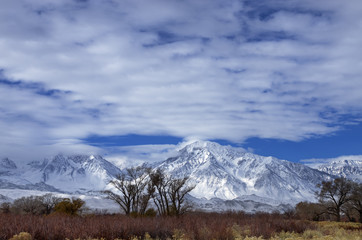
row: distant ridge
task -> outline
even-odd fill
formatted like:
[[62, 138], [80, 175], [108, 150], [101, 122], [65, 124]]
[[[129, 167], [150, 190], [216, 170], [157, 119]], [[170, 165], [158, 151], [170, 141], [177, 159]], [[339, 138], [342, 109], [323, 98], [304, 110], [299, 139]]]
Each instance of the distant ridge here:
[[[243, 149], [229, 146], [223, 146], [214, 142], [202, 141], [196, 141], [185, 146], [178, 151], [175, 156], [151, 165], [155, 169], [160, 168], [173, 177], [189, 177], [189, 183], [196, 186], [188, 198], [198, 208], [206, 210], [241, 210], [249, 212], [262, 211], [285, 210], [301, 201], [315, 201], [316, 185], [324, 180], [328, 180], [338, 177], [344, 177], [358, 181], [362, 181], [362, 161], [349, 159], [340, 160], [325, 164], [316, 169], [300, 164], [278, 159], [273, 157], [266, 157], [247, 152]], [[82, 194], [98, 198], [97, 202], [101, 201], [100, 191], [111, 188], [110, 181], [123, 171], [99, 155], [73, 155], [67, 156], [60, 154], [40, 161], [34, 161], [24, 166], [17, 166], [14, 161], [4, 158], [0, 160], [0, 189], [7, 189], [13, 191], [30, 191], [38, 191], [73, 194]], [[15, 198], [3, 195], [0, 200]]]
[[190, 181], [197, 186], [191, 193], [194, 197], [211, 199], [216, 197], [226, 200], [230, 200], [247, 195], [252, 195], [270, 198], [281, 202], [292, 203], [308, 199], [313, 199], [317, 184], [324, 180], [328, 180], [332, 177], [328, 174], [308, 167], [304, 165], [283, 160], [272, 157], [265, 157], [250, 153], [238, 148], [227, 146], [223, 146], [213, 142], [198, 141], [186, 146], [179, 151], [177, 156], [168, 159], [158, 166], [173, 176], [190, 176]]
[[318, 167], [319, 170], [328, 173], [332, 175], [343, 177], [354, 181], [362, 182], [362, 159], [357, 160], [351, 159], [346, 158], [346, 159], [335, 160], [327, 164], [324, 164]]

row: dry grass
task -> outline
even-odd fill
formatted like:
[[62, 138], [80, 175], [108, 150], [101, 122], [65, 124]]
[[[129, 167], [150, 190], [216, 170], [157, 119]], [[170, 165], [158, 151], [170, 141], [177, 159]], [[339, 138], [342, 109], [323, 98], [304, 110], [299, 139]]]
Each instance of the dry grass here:
[[334, 222], [315, 222], [316, 228], [315, 230], [307, 230], [300, 234], [292, 232], [282, 232], [277, 234], [270, 239], [275, 240], [287, 240], [291, 239], [300, 240], [305, 240], [309, 239], [318, 240], [362, 240], [362, 224], [358, 223]]
[[153, 239], [206, 240], [217, 239], [224, 240], [237, 239], [239, 240], [250, 239], [332, 239], [361, 240], [362, 225], [357, 223], [342, 223], [322, 222], [318, 223], [291, 219], [279, 214], [256, 214], [252, 215], [243, 213], [191, 213], [180, 217], [168, 217], [134, 218], [121, 215], [101, 215], [77, 216], [73, 217], [64, 215], [40, 216], [8, 214], [0, 214], [0, 239], [24, 239], [18, 237], [26, 236], [20, 232], [26, 232], [34, 239], [42, 240], [49, 239], [144, 239], [150, 240]]

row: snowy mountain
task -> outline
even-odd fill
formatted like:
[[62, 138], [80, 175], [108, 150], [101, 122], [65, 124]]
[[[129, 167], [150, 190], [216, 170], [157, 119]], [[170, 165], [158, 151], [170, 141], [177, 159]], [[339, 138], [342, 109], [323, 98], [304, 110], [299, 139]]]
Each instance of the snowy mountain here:
[[177, 177], [190, 176], [190, 183], [196, 186], [191, 193], [194, 197], [207, 199], [218, 198], [225, 200], [231, 200], [245, 196], [257, 196], [263, 198], [269, 198], [275, 200], [279, 203], [295, 203], [304, 200], [309, 200], [314, 199], [314, 193], [316, 189], [316, 185], [322, 181], [330, 179], [330, 175], [308, 167], [304, 165], [277, 159], [273, 157], [265, 157], [250, 153], [240, 149], [227, 146], [222, 146], [216, 143], [199, 141], [188, 145], [179, 151], [177, 156], [168, 159], [158, 167], [173, 176]]
[[209, 199], [201, 198], [203, 199], [192, 197], [193, 196], [188, 196], [187, 200], [193, 203], [193, 208], [202, 210], [210, 212], [237, 211], [242, 211], [251, 213], [262, 212], [272, 212], [277, 211], [284, 212], [294, 208], [291, 204], [284, 204], [276, 201], [272, 199], [258, 197], [255, 195], [246, 195], [240, 198], [236, 198], [231, 200], [225, 200], [218, 198], [213, 198]]
[[[13, 167], [14, 164], [3, 161], [0, 169], [0, 174], [5, 170], [7, 174], [2, 174], [0, 181], [0, 188], [13, 188], [39, 190], [63, 192], [81, 192], [103, 190], [110, 180], [122, 171], [109, 162], [98, 155], [96, 156], [78, 155], [66, 156], [59, 154], [52, 158], [41, 161], [34, 161], [21, 168]], [[6, 162], [8, 168], [3, 168]]]
[[[315, 197], [316, 185], [324, 180], [330, 180], [335, 175], [361, 179], [361, 161], [348, 160], [340, 161], [320, 167], [320, 171], [301, 164], [291, 162], [271, 157], [264, 157], [246, 151], [242, 149], [229, 146], [222, 146], [213, 142], [199, 141], [187, 145], [180, 149], [174, 156], [151, 166], [155, 168], [160, 168], [175, 178], [189, 176], [189, 184], [195, 185], [195, 189], [191, 192], [190, 201], [194, 202], [196, 208], [207, 210], [242, 210], [250, 212], [261, 211], [286, 210], [300, 201], [313, 201]], [[0, 161], [0, 187], [3, 200], [9, 196], [12, 200], [18, 191], [23, 193], [42, 192], [52, 192], [72, 194], [82, 194], [87, 198], [92, 199], [97, 196], [97, 191], [109, 188], [109, 181], [122, 171], [100, 156], [78, 155], [67, 156], [57, 155], [40, 161], [35, 161], [25, 165], [15, 164], [12, 160], [5, 158]], [[5, 191], [14, 195], [5, 195]]]
[[344, 159], [339, 159], [335, 160], [330, 162], [331, 163], [320, 165], [318, 168], [318, 170], [325, 172], [329, 174], [334, 175], [340, 177], [344, 177], [350, 179], [354, 181], [362, 182], [362, 160]]
[[13, 170], [18, 168], [17, 167], [16, 164], [11, 160], [8, 158], [4, 158], [0, 160], [0, 176], [3, 176], [10, 175]]
[[16, 169], [17, 167], [15, 163], [13, 161], [8, 158], [4, 158], [0, 160], [0, 169]]

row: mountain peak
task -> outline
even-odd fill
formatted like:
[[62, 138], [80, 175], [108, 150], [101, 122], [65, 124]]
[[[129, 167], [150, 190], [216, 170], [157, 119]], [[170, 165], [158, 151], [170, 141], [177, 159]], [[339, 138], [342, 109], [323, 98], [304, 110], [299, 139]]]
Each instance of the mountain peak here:
[[16, 169], [17, 167], [15, 163], [13, 161], [6, 157], [6, 158], [1, 159], [0, 162], [0, 166], [1, 168], [10, 169]]
[[331, 161], [330, 163], [324, 164], [318, 167], [318, 170], [325, 172], [332, 175], [348, 178], [354, 181], [357, 181], [362, 182], [362, 159], [358, 159], [342, 158], [344, 159], [339, 159]]
[[244, 195], [250, 195], [255, 194], [261, 197], [270, 197], [283, 201], [294, 201], [309, 198], [314, 196], [315, 186], [323, 180], [326, 180], [327, 174], [318, 171], [299, 164], [277, 159], [272, 157], [265, 157], [247, 152], [242, 148], [238, 148], [229, 146], [223, 146], [217, 143], [204, 141], [197, 141], [187, 145], [179, 151], [177, 156], [170, 158], [161, 164], [159, 167], [165, 170], [168, 174], [179, 177], [188, 176], [191, 183], [197, 186], [191, 193], [194, 197], [203, 197], [210, 199], [215, 197], [227, 200], [231, 200]]
[[221, 145], [215, 142], [207, 141], [198, 140], [193, 142], [192, 142], [186, 145], [186, 146], [193, 147], [205, 148], [214, 147], [212, 148], [217, 147], [221, 147]]
[[199, 140], [188, 144], [181, 149], [180, 152], [188, 152], [188, 153], [200, 151], [200, 150], [211, 153], [212, 154], [217, 157], [218, 156], [228, 155], [233, 154], [244, 154], [248, 153], [243, 148], [239, 147], [233, 147], [229, 145], [222, 145], [218, 143], [209, 141], [203, 141]]
[[62, 191], [77, 191], [102, 190], [108, 183], [112, 179], [122, 171], [99, 155], [90, 155], [80, 154], [68, 155], [58, 154], [50, 158], [46, 158], [42, 161], [34, 161], [28, 164], [28, 169], [20, 177], [27, 181], [34, 184], [43, 183], [54, 187]]

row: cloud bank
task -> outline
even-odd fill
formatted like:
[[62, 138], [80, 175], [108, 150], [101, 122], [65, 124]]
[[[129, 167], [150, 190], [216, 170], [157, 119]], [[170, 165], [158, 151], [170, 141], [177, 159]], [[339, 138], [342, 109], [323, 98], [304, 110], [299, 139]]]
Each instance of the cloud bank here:
[[59, 151], [72, 152], [101, 152], [105, 149], [90, 146], [84, 139], [92, 135], [108, 136], [133, 134], [146, 135], [169, 135], [183, 138], [222, 139], [239, 143], [251, 137], [282, 139], [296, 141], [333, 133], [347, 124], [360, 122], [362, 109], [362, 16], [362, 2], [355, 0], [344, 3], [338, 0], [318, 1], [220, 1], [175, 1], [171, 0], [133, 1], [91, 0], [87, 1], [11, 0], [0, 2], [0, 143], [1, 155], [29, 158]]

